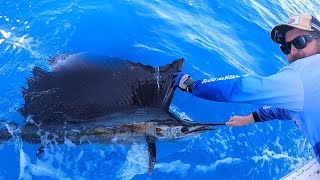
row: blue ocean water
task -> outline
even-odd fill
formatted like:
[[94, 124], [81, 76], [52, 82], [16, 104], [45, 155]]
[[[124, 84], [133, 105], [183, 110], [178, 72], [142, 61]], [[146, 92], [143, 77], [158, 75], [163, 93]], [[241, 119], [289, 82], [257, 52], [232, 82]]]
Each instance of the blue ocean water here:
[[[31, 71], [36, 65], [49, 70], [47, 60], [56, 54], [84, 51], [131, 60], [155, 66], [168, 64], [174, 60], [184, 57], [186, 61], [183, 70], [187, 72], [195, 79], [218, 77], [233, 74], [241, 75], [251, 73], [266, 76], [273, 74], [286, 64], [286, 58], [280, 51], [277, 45], [271, 42], [269, 32], [274, 25], [284, 21], [293, 13], [310, 13], [320, 18], [320, 2], [313, 0], [282, 1], [278, 0], [263, 1], [225, 0], [156, 0], [152, 1], [130, 0], [107, 1], [97, 0], [86, 1], [82, 0], [0, 1], [0, 119], [20, 123], [25, 120], [15, 111], [24, 104], [20, 93], [21, 87], [26, 85], [26, 78], [31, 76]], [[97, 145], [93, 144], [77, 146], [71, 143], [55, 146], [40, 159], [36, 158], [35, 153], [39, 146], [25, 143], [17, 138], [0, 146], [0, 179], [169, 179], [278, 179], [314, 156], [311, 147], [291, 121], [275, 121], [236, 128], [221, 127], [217, 130], [174, 142], [157, 142], [157, 163], [152, 174], [147, 175], [148, 159], [146, 144], [119, 145]], [[242, 104], [231, 104], [206, 101], [180, 91], [176, 91], [170, 110], [183, 117], [202, 122], [226, 122], [232, 115], [246, 115], [253, 111], [257, 106]]]

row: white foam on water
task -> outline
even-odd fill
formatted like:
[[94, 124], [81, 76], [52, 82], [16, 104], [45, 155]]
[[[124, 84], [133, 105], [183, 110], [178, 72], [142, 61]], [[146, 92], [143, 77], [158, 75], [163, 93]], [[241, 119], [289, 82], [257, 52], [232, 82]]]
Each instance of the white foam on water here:
[[19, 152], [19, 168], [20, 170], [19, 175], [19, 179], [21, 179], [28, 180], [33, 178], [27, 173], [26, 172], [26, 168], [30, 163], [30, 159], [27, 154], [23, 151], [23, 146], [21, 136], [20, 138], [19, 134], [21, 131], [15, 124], [7, 123], [5, 123], [5, 125], [8, 131], [12, 136], [12, 139], [15, 146], [17, 152]]
[[178, 107], [172, 104], [171, 104], [169, 108], [172, 113], [179, 115], [179, 117], [182, 117], [180, 118], [191, 120], [191, 119], [185, 112], [181, 112]]
[[20, 149], [20, 166], [19, 179], [31, 179], [30, 175], [26, 174], [25, 169], [30, 163], [28, 155], [23, 151], [22, 146]]
[[[58, 179], [68, 179], [68, 176], [62, 171], [60, 166], [57, 168], [54, 167], [54, 162], [58, 162], [60, 164], [65, 164], [62, 159], [64, 158], [63, 154], [56, 151], [55, 152], [54, 154], [45, 151], [42, 159], [41, 160], [37, 159], [35, 163], [34, 163], [30, 161], [30, 157], [24, 152], [22, 143], [20, 137], [17, 137], [15, 141], [16, 146], [19, 148], [20, 160], [20, 166], [19, 179], [33, 179], [34, 176], [39, 177], [48, 177]], [[48, 137], [49, 133], [39, 129], [38, 133], [41, 137], [40, 136], [41, 142], [41, 144], [46, 144], [46, 145], [50, 144], [50, 148], [56, 150], [60, 150], [59, 148], [55, 147], [53, 147], [52, 142], [54, 142], [54, 138], [53, 140], [49, 140]], [[38, 124], [34, 123], [31, 116], [28, 116], [26, 121], [29, 123], [33, 123], [39, 127], [41, 127], [41, 124]], [[15, 134], [17, 133], [13, 133], [13, 135]]]
[[7, 32], [3, 30], [0, 30], [0, 32], [5, 39], [6, 37], [6, 39], [10, 37], [11, 36], [11, 32]]
[[23, 43], [25, 41], [25, 37], [28, 35], [26, 34], [24, 35], [20, 38], [19, 38], [18, 42], [21, 43]]
[[64, 144], [65, 144], [71, 147], [76, 147], [76, 143], [75, 145], [70, 139], [65, 138]]
[[270, 163], [272, 160], [277, 159], [283, 159], [287, 161], [283, 164], [285, 165], [287, 165], [291, 168], [293, 168], [297, 166], [298, 165], [296, 164], [301, 165], [304, 160], [305, 159], [297, 157], [289, 156], [287, 152], [277, 153], [268, 149], [264, 149], [262, 153], [262, 155], [253, 156], [251, 159], [256, 163], [260, 163], [261, 165], [261, 167], [263, 167], [265, 163]]
[[70, 147], [76, 147], [76, 143], [75, 145], [71, 140], [66, 137], [67, 132], [65, 132], [64, 139], [64, 144], [68, 145]]
[[274, 144], [276, 146], [280, 149], [280, 152], [283, 152], [283, 147], [280, 143], [280, 137], [276, 137], [276, 140]]
[[131, 179], [136, 175], [142, 174], [146, 174], [148, 170], [148, 160], [149, 160], [148, 156], [148, 152], [147, 148], [145, 144], [138, 144], [134, 143], [127, 153], [126, 160], [126, 161], [122, 167], [117, 173], [117, 178], [124, 179]]
[[37, 52], [33, 50], [37, 45], [36, 45], [34, 40], [33, 37], [29, 37], [28, 33], [21, 36], [17, 36], [11, 33], [12, 32], [8, 32], [1, 30], [0, 31], [0, 32], [4, 38], [5, 39], [1, 39], [1, 43], [5, 42], [8, 45], [4, 51], [7, 51], [11, 49], [13, 50], [17, 50], [18, 51], [17, 53], [21, 51], [21, 50], [25, 50], [35, 57], [40, 57], [43, 55], [41, 55]]
[[52, 164], [54, 162], [47, 161], [43, 162], [38, 160], [36, 163], [37, 164], [29, 164], [30, 168], [30, 173], [35, 176], [40, 177], [48, 177], [58, 179], [71, 179], [60, 169], [55, 168]]
[[[35, 176], [41, 178], [45, 177], [49, 177], [55, 179], [70, 179], [67, 174], [63, 171], [62, 167], [67, 167], [68, 169], [72, 169], [71, 165], [72, 167], [73, 162], [66, 162], [65, 155], [66, 153], [63, 151], [56, 145], [52, 145], [53, 140], [49, 140], [47, 139], [48, 133], [45, 133], [41, 138], [42, 143], [46, 144], [50, 144], [49, 148], [45, 148], [45, 151], [42, 156], [41, 159], [37, 159], [35, 162], [31, 162], [30, 159], [27, 154], [24, 153], [22, 148], [21, 147], [20, 154], [20, 173], [19, 175], [20, 179], [31, 179], [33, 178], [30, 178]], [[84, 155], [81, 152], [77, 158], [78, 160]]]
[[211, 141], [215, 142], [216, 145], [217, 143], [221, 145], [225, 151], [228, 151], [229, 147], [228, 143], [229, 139], [231, 139], [234, 140], [234, 136], [231, 136], [227, 137], [228, 138], [227, 140], [225, 136], [220, 135], [222, 134], [216, 133], [215, 133], [214, 137], [216, 138], [210, 138]]
[[185, 176], [190, 168], [191, 166], [190, 164], [186, 164], [184, 163], [180, 160], [178, 160], [168, 163], [157, 163], [154, 168], [162, 172], [167, 173], [172, 173], [179, 174], [183, 176]]
[[[35, 39], [29, 35], [24, 33], [25, 32], [24, 30], [31, 28], [28, 21], [24, 21], [20, 19], [12, 18], [10, 18], [15, 20], [11, 20], [6, 16], [2, 16], [8, 23], [8, 25], [11, 26], [6, 29], [0, 29], [0, 44], [5, 44], [8, 46], [3, 48], [2, 52], [5, 53], [8, 51], [9, 53], [13, 53], [18, 54], [25, 50], [30, 53], [33, 57], [38, 58], [47, 58], [46, 55], [37, 52], [37, 50], [41, 41], [37, 40], [33, 40]], [[18, 32], [14, 30], [19, 29]]]
[[241, 162], [241, 159], [239, 158], [233, 158], [229, 157], [224, 159], [218, 160], [215, 162], [209, 165], [196, 165], [196, 170], [205, 173], [209, 171], [213, 171], [218, 167], [223, 164], [233, 164]]

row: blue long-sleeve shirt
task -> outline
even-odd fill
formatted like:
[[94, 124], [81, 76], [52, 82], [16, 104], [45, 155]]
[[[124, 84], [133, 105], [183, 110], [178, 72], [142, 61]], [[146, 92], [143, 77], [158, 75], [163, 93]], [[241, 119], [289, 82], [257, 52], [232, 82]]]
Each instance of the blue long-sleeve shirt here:
[[291, 116], [289, 111], [285, 109], [277, 108], [273, 108], [269, 106], [265, 106], [265, 107], [260, 108], [255, 111], [252, 113], [254, 118], [255, 122], [263, 122], [275, 120], [293, 120], [293, 118]]
[[273, 106], [273, 108], [278, 108], [287, 109], [290, 113], [291, 117], [295, 119], [297, 124], [305, 137], [307, 138], [313, 147], [318, 160], [320, 163], [320, 110], [318, 109], [320, 106], [320, 53], [294, 62], [287, 66], [286, 66], [277, 73], [268, 77], [263, 77], [255, 75], [239, 76], [229, 76], [218, 78], [200, 80], [195, 82], [192, 88], [192, 93], [196, 96], [210, 100], [224, 102], [234, 102]]
[[255, 122], [263, 122], [275, 120], [293, 120], [294, 123], [299, 127], [296, 121], [291, 115], [289, 110], [285, 109], [277, 108], [273, 108], [269, 106], [265, 106], [263, 107], [258, 109], [252, 113]]

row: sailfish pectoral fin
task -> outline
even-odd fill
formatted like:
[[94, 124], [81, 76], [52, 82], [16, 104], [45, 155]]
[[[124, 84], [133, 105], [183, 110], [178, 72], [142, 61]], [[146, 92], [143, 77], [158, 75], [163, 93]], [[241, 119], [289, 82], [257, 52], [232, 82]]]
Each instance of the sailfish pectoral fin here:
[[150, 136], [148, 136], [147, 135], [146, 140], [148, 146], [149, 162], [148, 174], [150, 174], [153, 170], [155, 165], [156, 157], [156, 151], [155, 138]]

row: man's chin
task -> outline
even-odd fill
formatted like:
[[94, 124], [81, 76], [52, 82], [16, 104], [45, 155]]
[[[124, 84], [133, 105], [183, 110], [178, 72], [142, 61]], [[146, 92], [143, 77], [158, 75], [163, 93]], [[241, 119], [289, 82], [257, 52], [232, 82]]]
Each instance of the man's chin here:
[[298, 60], [299, 59], [295, 59], [293, 60], [289, 60], [289, 62], [290, 64]]
[[306, 56], [298, 54], [293, 56], [288, 60], [290, 64], [298, 60], [306, 57]]

